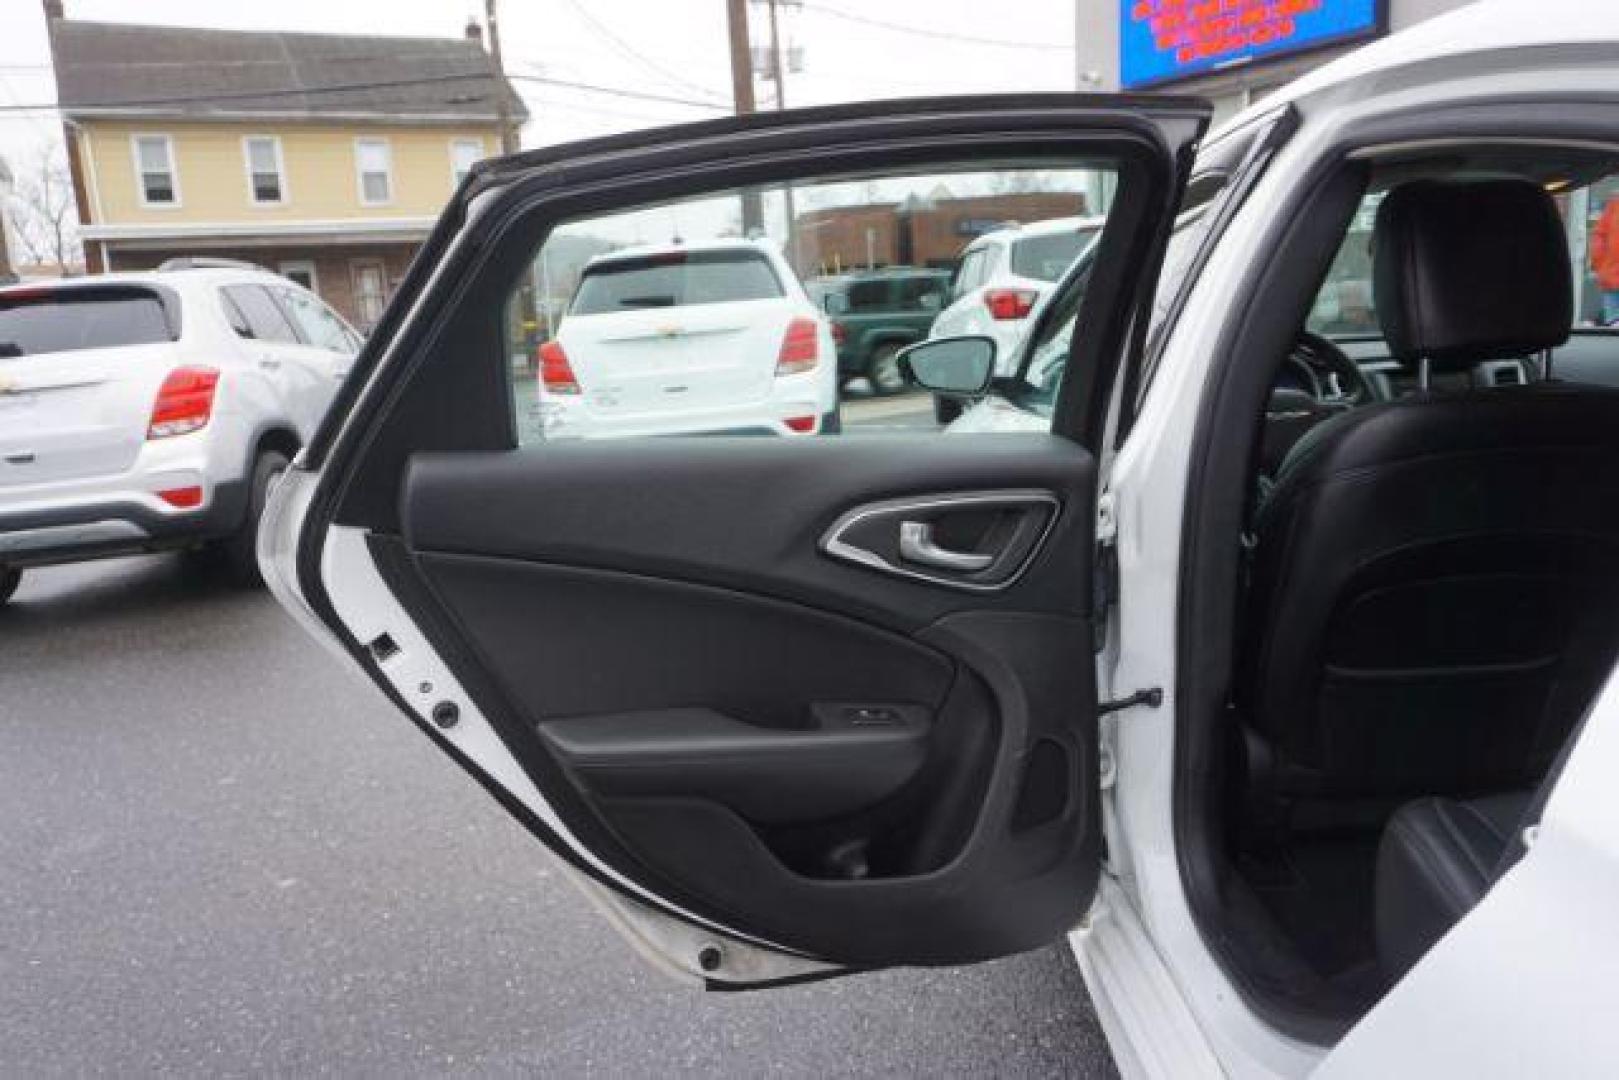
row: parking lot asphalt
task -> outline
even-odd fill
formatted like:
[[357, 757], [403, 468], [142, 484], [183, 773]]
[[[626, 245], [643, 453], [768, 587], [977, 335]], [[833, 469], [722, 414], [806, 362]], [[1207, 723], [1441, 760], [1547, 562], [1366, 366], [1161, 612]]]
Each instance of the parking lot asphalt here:
[[887, 972], [765, 993], [703, 996], [647, 969], [549, 867], [543, 850], [370, 689], [345, 673], [262, 593], [238, 593], [197, 577], [177, 556], [154, 556], [30, 572], [0, 626], [0, 1075], [169, 1074], [516, 1075], [1108, 1075], [1113, 1067], [1074, 963], [1064, 946], [970, 969]]

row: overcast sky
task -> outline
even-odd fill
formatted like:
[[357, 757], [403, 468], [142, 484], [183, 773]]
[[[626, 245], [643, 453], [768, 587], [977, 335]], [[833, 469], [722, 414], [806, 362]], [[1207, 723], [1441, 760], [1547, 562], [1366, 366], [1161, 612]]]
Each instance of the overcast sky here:
[[[942, 93], [1074, 89], [1073, 0], [882, 0], [808, 0], [806, 8], [783, 15], [791, 42], [803, 48], [803, 71], [787, 78], [788, 105]], [[518, 85], [533, 115], [523, 132], [524, 145], [538, 145], [716, 115], [730, 107], [730, 83], [726, 44], [725, 0], [502, 0], [500, 9], [506, 70], [675, 97], [714, 101], [715, 108], [667, 104], [529, 83]], [[448, 37], [460, 35], [469, 17], [482, 11], [482, 0], [273, 0], [267, 4], [208, 0], [66, 0], [68, 18], [237, 29]], [[0, 105], [53, 102], [54, 89], [42, 7], [38, 0], [0, 0]], [[0, 112], [0, 155], [26, 161], [42, 142], [59, 138], [59, 125], [49, 112]], [[755, 3], [751, 12], [755, 42], [768, 41], [765, 8]], [[836, 16], [837, 10], [901, 27], [894, 30]], [[768, 104], [770, 83], [758, 83], [761, 106]]]

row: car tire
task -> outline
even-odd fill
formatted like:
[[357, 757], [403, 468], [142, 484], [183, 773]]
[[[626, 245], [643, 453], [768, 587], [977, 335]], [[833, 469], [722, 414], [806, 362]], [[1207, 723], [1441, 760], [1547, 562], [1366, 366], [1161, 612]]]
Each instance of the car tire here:
[[245, 588], [262, 587], [263, 581], [256, 554], [258, 528], [273, 483], [289, 465], [289, 459], [278, 451], [270, 450], [260, 454], [255, 462], [244, 520], [235, 532], [211, 545], [209, 551], [216, 558], [220, 569], [232, 584]]
[[950, 424], [960, 417], [964, 411], [962, 403], [956, 399], [936, 395], [933, 400], [933, 410], [936, 421], [941, 425]]
[[15, 593], [19, 587], [22, 574], [21, 570], [9, 567], [0, 567], [0, 605], [4, 605]]
[[897, 359], [901, 346], [895, 342], [875, 346], [867, 365], [866, 378], [874, 395], [882, 397], [890, 396], [903, 392], [908, 385]]

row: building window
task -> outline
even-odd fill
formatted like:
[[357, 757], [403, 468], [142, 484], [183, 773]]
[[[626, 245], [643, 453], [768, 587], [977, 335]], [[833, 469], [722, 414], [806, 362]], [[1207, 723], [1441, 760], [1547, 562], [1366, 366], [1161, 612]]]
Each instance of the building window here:
[[132, 148], [141, 204], [145, 206], [179, 206], [180, 194], [174, 159], [172, 139], [167, 135], [133, 135]]
[[313, 293], [318, 293], [318, 280], [314, 261], [305, 259], [283, 261], [278, 265], [279, 274]]
[[484, 143], [479, 139], [456, 139], [451, 141], [450, 148], [452, 171], [452, 186], [459, 186], [473, 165], [485, 156]]
[[384, 139], [357, 139], [355, 145], [360, 200], [362, 205], [369, 206], [384, 205], [392, 201], [391, 152], [389, 142]]
[[255, 204], [279, 204], [284, 202], [286, 197], [285, 169], [280, 138], [272, 136], [249, 136], [243, 139], [244, 158], [251, 200]]

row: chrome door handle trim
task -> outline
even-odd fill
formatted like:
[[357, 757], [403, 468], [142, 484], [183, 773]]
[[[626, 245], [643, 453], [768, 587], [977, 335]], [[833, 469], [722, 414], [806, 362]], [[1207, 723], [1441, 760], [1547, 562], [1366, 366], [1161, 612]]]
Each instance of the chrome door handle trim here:
[[984, 570], [994, 562], [995, 555], [953, 551], [942, 547], [934, 540], [934, 526], [928, 522], [906, 521], [900, 525], [899, 554], [904, 561], [935, 568], [964, 573]]
[[[969, 592], [991, 593], [1005, 590], [1018, 581], [1038, 555], [1063, 513], [1062, 502], [1051, 490], [1014, 488], [1010, 489], [944, 493], [906, 497], [865, 504], [846, 511], [836, 519], [819, 540], [819, 549], [827, 557], [899, 577]], [[904, 558], [889, 558], [854, 541], [850, 534], [875, 517], [902, 517], [911, 513], [921, 514], [957, 510], [989, 509], [1007, 507], [1035, 508], [1044, 512], [1045, 519], [1026, 553], [992, 580], [976, 580], [939, 569], [909, 565]]]

